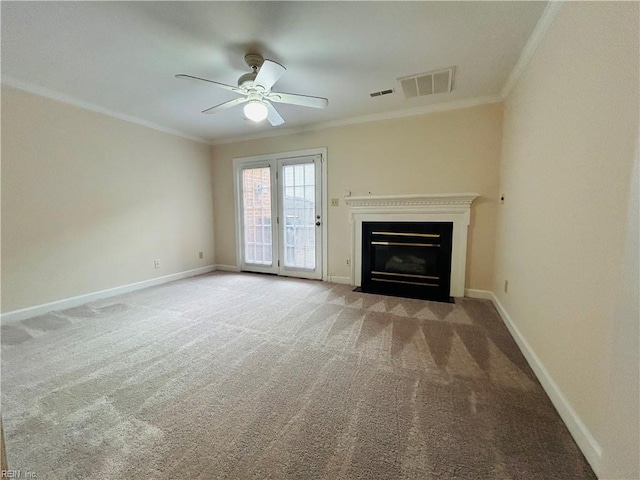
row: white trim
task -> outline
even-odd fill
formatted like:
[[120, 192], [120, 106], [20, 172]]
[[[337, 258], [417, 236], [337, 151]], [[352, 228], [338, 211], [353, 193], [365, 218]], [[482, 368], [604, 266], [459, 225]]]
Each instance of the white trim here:
[[472, 201], [480, 195], [476, 193], [452, 193], [448, 194], [421, 194], [399, 195], [378, 195], [356, 196], [345, 197], [345, 203], [353, 209], [360, 209], [372, 207], [376, 207], [423, 206], [427, 207], [436, 206], [462, 206], [466, 208], [470, 207]]
[[253, 134], [236, 136], [218, 140], [210, 141], [211, 145], [219, 145], [280, 136], [311, 132], [331, 128], [357, 124], [374, 122], [378, 121], [422, 115], [438, 112], [460, 109], [501, 102], [504, 99], [499, 95], [490, 95], [488, 96], [467, 98], [460, 100], [417, 107], [406, 109], [383, 112], [379, 113], [323, 122], [302, 127], [280, 128], [265, 131]]
[[235, 265], [231, 265], [217, 264], [215, 266], [215, 270], [220, 271], [230, 272], [234, 272], [238, 273], [241, 272], [241, 268]]
[[92, 103], [77, 99], [71, 96], [43, 87], [16, 79], [7, 75], [3, 74], [1, 78], [1, 83], [8, 86], [74, 106], [87, 110], [119, 119], [131, 123], [139, 125], [201, 143], [209, 144], [208, 140], [148, 121], [135, 117], [119, 113]]
[[328, 163], [327, 148], [323, 148], [321, 155], [321, 196], [322, 200], [321, 211], [323, 225], [322, 230], [322, 275], [321, 277], [323, 281], [328, 281], [328, 176], [327, 172], [328, 168]]
[[542, 40], [545, 36], [552, 23], [563, 4], [565, 0], [553, 0], [548, 2], [530, 37], [525, 45], [517, 62], [510, 74], [502, 90], [500, 95], [502, 99], [506, 99], [515, 86], [528, 65]]
[[351, 232], [351, 252], [352, 264], [351, 275], [353, 285], [361, 286], [362, 244], [362, 222], [406, 222], [437, 222], [448, 221], [453, 222], [451, 264], [450, 295], [456, 297], [464, 296], [466, 269], [466, 260], [468, 227], [470, 222], [470, 206], [474, 199], [479, 195], [475, 193], [455, 193], [447, 194], [380, 195], [345, 197], [345, 202], [350, 208]]
[[332, 276], [328, 276], [326, 280], [322, 280], [330, 283], [343, 284], [347, 284], [347, 285], [351, 284], [351, 278], [349, 277], [330, 275]]
[[242, 166], [237, 165], [235, 159], [232, 163], [233, 172], [234, 204], [234, 211], [235, 215], [234, 229], [236, 245], [235, 252], [235, 262], [239, 272], [241, 271], [242, 251], [242, 245], [243, 241], [239, 225], [240, 225], [243, 220], [241, 194], [240, 176], [237, 170]]
[[494, 293], [489, 291], [493, 303], [500, 316], [518, 345], [533, 371], [584, 455], [595, 472], [599, 475], [602, 456], [602, 451], [600, 446], [572, 406], [543, 364]]
[[471, 298], [484, 299], [493, 300], [493, 294], [491, 291], [475, 289], [465, 289], [464, 294], [465, 292], [465, 297]]
[[68, 309], [94, 301], [119, 295], [185, 278], [199, 275], [209, 273], [216, 270], [215, 266], [211, 265], [138, 282], [68, 298], [26, 308], [0, 314], [0, 321], [4, 324], [10, 322], [15, 322], [36, 316], [45, 314], [52, 311]]

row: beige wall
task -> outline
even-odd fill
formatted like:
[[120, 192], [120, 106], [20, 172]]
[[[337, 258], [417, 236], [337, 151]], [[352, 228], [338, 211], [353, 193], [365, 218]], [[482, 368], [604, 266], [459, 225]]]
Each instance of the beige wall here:
[[635, 479], [640, 478], [640, 344], [640, 242], [639, 238], [640, 224], [640, 141], [636, 151], [635, 164], [631, 179], [631, 188], [629, 198], [628, 220], [625, 246], [620, 278], [620, 286], [613, 330], [612, 358], [610, 370], [607, 430], [607, 436], [604, 440], [603, 470], [607, 478], [622, 478]]
[[352, 195], [432, 193], [477, 192], [481, 196], [473, 203], [469, 240], [466, 288], [490, 289], [492, 275], [498, 172], [502, 125], [502, 104], [491, 104], [477, 107], [390, 120], [339, 127], [310, 132], [213, 146], [214, 212], [216, 220], [216, 264], [236, 265], [235, 220], [233, 208], [232, 158], [320, 147], [328, 147], [328, 198], [340, 198], [340, 207], [329, 207], [328, 230], [328, 274], [348, 278], [350, 271], [345, 261], [350, 255], [350, 234], [349, 211], [343, 200], [346, 191], [350, 190]]
[[[561, 9], [505, 106], [503, 153], [500, 190], [506, 195], [506, 203], [499, 208], [495, 271], [493, 290], [576, 413], [602, 448], [610, 427], [607, 409], [612, 339], [617, 320], [616, 316], [623, 247], [627, 225], [629, 183], [638, 133], [638, 3], [594, 2], [567, 2]], [[637, 418], [638, 398], [625, 407], [629, 419]], [[508, 294], [503, 291], [504, 280], [510, 281]]]
[[[2, 87], [2, 178], [1, 182], [2, 232], [2, 311], [6, 312], [213, 264], [213, 223], [209, 146], [7, 87]], [[161, 259], [161, 269], [153, 269], [153, 259]], [[205, 259], [198, 259], [198, 251], [204, 251]]]

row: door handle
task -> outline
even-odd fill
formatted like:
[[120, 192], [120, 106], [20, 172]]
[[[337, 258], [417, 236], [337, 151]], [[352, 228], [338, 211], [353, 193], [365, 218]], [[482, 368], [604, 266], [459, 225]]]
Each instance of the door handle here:
[[321, 224], [320, 220], [319, 222], [318, 220], [315, 224], [316, 226], [320, 226]]

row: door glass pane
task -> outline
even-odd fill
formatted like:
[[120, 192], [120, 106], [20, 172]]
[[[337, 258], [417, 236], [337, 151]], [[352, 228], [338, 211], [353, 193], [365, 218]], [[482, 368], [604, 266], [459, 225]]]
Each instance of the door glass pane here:
[[244, 169], [242, 173], [243, 179], [244, 243], [245, 263], [249, 264], [272, 265], [271, 200], [270, 167], [265, 167]]
[[316, 269], [315, 236], [315, 168], [313, 163], [306, 163], [297, 165], [284, 165], [282, 175], [284, 180], [283, 203], [284, 229], [284, 265], [288, 267], [310, 269]]

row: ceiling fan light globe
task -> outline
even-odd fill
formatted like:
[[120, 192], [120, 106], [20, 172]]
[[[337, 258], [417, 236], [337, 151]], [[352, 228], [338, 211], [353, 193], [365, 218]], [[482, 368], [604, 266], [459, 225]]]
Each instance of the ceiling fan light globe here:
[[267, 116], [268, 112], [266, 105], [260, 101], [254, 100], [247, 103], [244, 107], [244, 113], [247, 118], [255, 122], [259, 122], [265, 120]]

